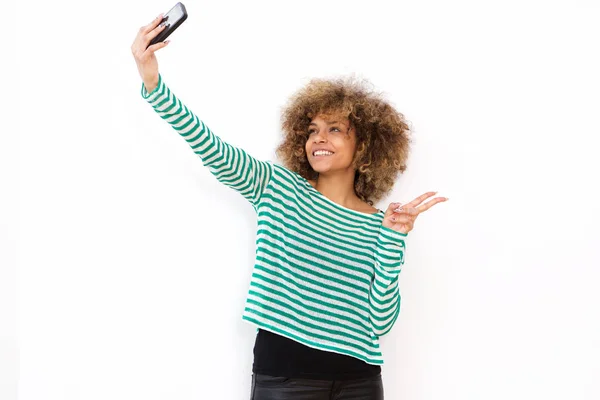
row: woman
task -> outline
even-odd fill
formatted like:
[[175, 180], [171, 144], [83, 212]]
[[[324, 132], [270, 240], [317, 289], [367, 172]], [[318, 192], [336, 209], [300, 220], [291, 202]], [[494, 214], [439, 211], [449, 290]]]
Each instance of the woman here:
[[391, 203], [384, 212], [373, 207], [373, 202], [390, 191], [397, 174], [405, 170], [409, 146], [408, 129], [402, 115], [378, 97], [353, 82], [313, 80], [291, 99], [283, 114], [284, 139], [277, 151], [285, 166], [257, 160], [242, 150], [224, 142], [178, 100], [165, 84], [159, 72], [155, 53], [169, 42], [146, 46], [162, 29], [160, 16], [140, 30], [131, 48], [143, 81], [142, 95], [153, 107], [186, 141], [219, 181], [242, 194], [254, 207], [258, 216], [256, 261], [242, 318], [258, 327], [254, 353], [251, 400], [383, 399], [381, 368], [383, 361], [377, 340], [392, 328], [401, 308], [398, 278], [404, 259], [404, 240], [420, 213], [447, 199], [440, 196], [422, 204], [436, 194], [430, 191], [400, 208], [400, 203]]

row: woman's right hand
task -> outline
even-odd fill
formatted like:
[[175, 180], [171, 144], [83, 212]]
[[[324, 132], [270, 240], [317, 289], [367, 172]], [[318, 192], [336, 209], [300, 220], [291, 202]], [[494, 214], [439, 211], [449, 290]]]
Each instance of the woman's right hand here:
[[163, 13], [147, 25], [140, 28], [138, 33], [131, 47], [132, 52], [137, 65], [138, 70], [148, 93], [152, 92], [158, 84], [158, 63], [154, 52], [166, 46], [170, 42], [168, 41], [157, 43], [149, 47], [148, 46], [151, 40], [159, 34], [165, 27], [164, 25], [159, 25], [163, 17]]

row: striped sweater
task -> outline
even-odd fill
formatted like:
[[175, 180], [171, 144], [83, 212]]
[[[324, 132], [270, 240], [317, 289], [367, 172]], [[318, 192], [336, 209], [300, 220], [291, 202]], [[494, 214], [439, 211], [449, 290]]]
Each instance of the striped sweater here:
[[223, 184], [237, 191], [251, 203], [257, 214], [256, 257], [242, 319], [260, 328], [271, 331], [316, 349], [352, 356], [371, 364], [384, 364], [378, 339], [392, 328], [399, 314], [401, 297], [398, 285], [398, 277], [404, 261], [405, 239], [407, 235], [382, 226], [383, 211], [371, 214], [351, 210], [332, 201], [319, 192], [302, 176], [278, 164], [257, 160], [243, 150], [227, 143], [217, 136], [172, 93], [159, 74], [159, 83], [152, 93], [148, 93], [142, 83], [141, 95], [153, 108], [155, 112], [182, 136], [212, 174]]

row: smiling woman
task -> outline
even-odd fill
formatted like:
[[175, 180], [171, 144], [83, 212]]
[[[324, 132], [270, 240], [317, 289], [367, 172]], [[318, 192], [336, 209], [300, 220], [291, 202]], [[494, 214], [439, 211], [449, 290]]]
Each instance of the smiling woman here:
[[277, 150], [285, 165], [258, 160], [243, 150], [226, 143], [176, 97], [159, 74], [155, 52], [165, 44], [147, 45], [161, 30], [158, 18], [139, 31], [131, 48], [143, 81], [141, 94], [159, 116], [183, 138], [217, 179], [246, 198], [257, 212], [256, 257], [242, 318], [259, 329], [255, 342], [251, 396], [252, 400], [346, 400], [350, 399], [383, 400], [383, 386], [380, 366], [384, 363], [378, 340], [392, 329], [400, 312], [399, 274], [404, 263], [405, 239], [417, 215], [444, 199], [438, 198], [419, 205], [434, 193], [422, 195], [401, 209], [393, 202], [382, 212], [372, 204], [390, 191], [398, 174], [405, 170], [409, 146], [408, 128], [401, 114], [379, 97], [356, 82], [315, 80], [294, 96], [283, 114], [284, 140]]

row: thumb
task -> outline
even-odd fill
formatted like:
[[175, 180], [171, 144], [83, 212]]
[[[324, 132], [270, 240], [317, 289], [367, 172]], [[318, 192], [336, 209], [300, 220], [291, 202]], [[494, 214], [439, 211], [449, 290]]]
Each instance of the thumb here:
[[146, 51], [150, 53], [150, 54], [156, 52], [156, 51], [165, 47], [170, 43], [170, 40], [165, 40], [167, 41], [157, 43], [152, 45], [148, 47]]

